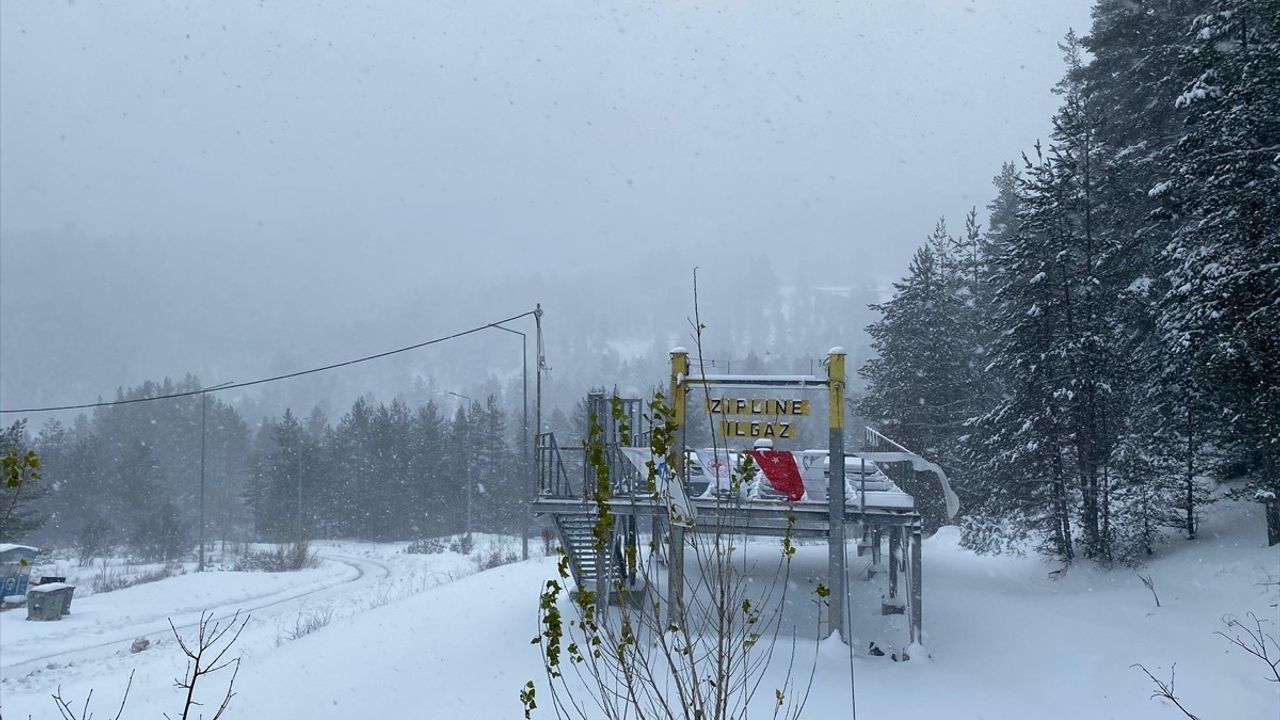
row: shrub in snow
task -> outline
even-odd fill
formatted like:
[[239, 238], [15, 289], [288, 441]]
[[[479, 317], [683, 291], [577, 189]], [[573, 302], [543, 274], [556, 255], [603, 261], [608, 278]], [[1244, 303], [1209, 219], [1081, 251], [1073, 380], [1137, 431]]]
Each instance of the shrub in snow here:
[[494, 547], [488, 553], [477, 556], [476, 560], [477, 570], [482, 571], [492, 569], [505, 565], [514, 563], [518, 560], [518, 556], [514, 552], [506, 551], [501, 548]]
[[94, 559], [110, 553], [112, 549], [111, 538], [113, 527], [106, 519], [99, 515], [94, 514], [87, 517], [75, 537], [75, 548], [80, 566], [85, 567], [91, 564]]
[[261, 551], [251, 551], [244, 554], [236, 564], [235, 569], [239, 571], [281, 572], [301, 570], [318, 566], [318, 559], [316, 553], [312, 551], [308, 541], [299, 541], [294, 543], [278, 545], [275, 550]]
[[449, 550], [456, 553], [464, 555], [469, 555], [474, 549], [474, 540], [470, 534], [465, 534], [451, 541], [449, 545]]
[[100, 569], [93, 579], [91, 586], [95, 593], [104, 593], [122, 589], [133, 586], [157, 581], [182, 574], [186, 571], [181, 564], [166, 564], [156, 568], [148, 570], [144, 569], [136, 573], [132, 572], [132, 566], [126, 562], [123, 568], [110, 566], [104, 558]]
[[445, 542], [440, 538], [422, 538], [412, 542], [402, 551], [409, 554], [442, 554], [447, 548]]
[[143, 559], [169, 561], [177, 558], [188, 549], [189, 537], [188, 527], [180, 521], [177, 507], [171, 503], [161, 503], [153, 513], [138, 518], [130, 540], [130, 549]]
[[326, 607], [299, 612], [295, 619], [292, 627], [285, 629], [277, 639], [277, 646], [285, 642], [299, 639], [327, 626], [332, 620], [334, 613], [333, 607]]

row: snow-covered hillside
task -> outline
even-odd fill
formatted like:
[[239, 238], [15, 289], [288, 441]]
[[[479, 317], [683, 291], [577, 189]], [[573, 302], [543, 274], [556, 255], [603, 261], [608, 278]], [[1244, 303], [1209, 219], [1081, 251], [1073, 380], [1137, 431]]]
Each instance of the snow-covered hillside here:
[[[185, 576], [85, 599], [62, 623], [29, 624], [13, 611], [0, 616], [3, 711], [6, 717], [57, 717], [48, 696], [61, 683], [65, 695], [82, 698], [90, 687], [102, 711], [117, 699], [132, 667], [137, 669], [126, 717], [157, 717], [180, 701], [170, 681], [183, 670], [171, 642], [163, 642], [138, 655], [127, 653], [132, 632], [159, 619], [158, 607], [167, 601], [186, 618], [202, 599], [229, 613], [237, 606], [256, 607], [257, 629], [241, 641], [245, 656], [230, 716], [242, 718], [514, 718], [522, 715], [517, 693], [526, 680], [541, 681], [538, 649], [529, 643], [536, 632], [536, 601], [541, 584], [556, 572], [550, 558], [475, 573], [460, 555], [408, 556], [394, 552], [403, 546], [346, 544], [324, 548], [330, 560], [318, 570], [289, 576], [301, 591], [327, 586], [322, 595], [306, 594], [289, 601], [276, 576]], [[926, 656], [903, 663], [859, 653], [854, 667], [859, 717], [966, 718], [1177, 718], [1178, 710], [1150, 697], [1153, 688], [1135, 662], [1164, 679], [1177, 663], [1177, 695], [1202, 718], [1280, 718], [1280, 687], [1265, 680], [1265, 666], [1213, 633], [1224, 628], [1223, 619], [1255, 613], [1273, 635], [1280, 629], [1280, 547], [1266, 548], [1258, 506], [1223, 502], [1208, 509], [1199, 541], [1172, 540], [1148, 567], [1161, 607], [1133, 571], [1077, 565], [1054, 580], [1049, 573], [1059, 568], [1038, 558], [980, 557], [958, 547], [956, 531], [946, 528], [925, 543]], [[843, 644], [802, 641], [800, 663], [818, 653], [815, 682], [806, 717], [848, 717], [850, 709], [849, 660]], [[281, 629], [307, 607], [337, 607], [330, 624], [298, 640], [280, 642]], [[804, 545], [797, 554], [796, 578], [822, 574], [826, 547]], [[63, 655], [34, 663], [40, 637]], [[768, 716], [772, 693], [762, 693], [761, 716]], [[99, 646], [116, 635], [119, 642], [109, 655]], [[216, 598], [202, 583], [216, 582], [225, 590]], [[69, 650], [84, 647], [83, 660]]]

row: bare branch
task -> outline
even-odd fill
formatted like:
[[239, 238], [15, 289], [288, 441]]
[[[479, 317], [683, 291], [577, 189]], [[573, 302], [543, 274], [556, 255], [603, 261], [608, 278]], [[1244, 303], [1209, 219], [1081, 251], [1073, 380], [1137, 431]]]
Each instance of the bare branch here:
[[[62, 696], [60, 684], [52, 697], [62, 720], [89, 720], [93, 717], [89, 710], [93, 692], [92, 688], [87, 694], [81, 711], [77, 714], [71, 706], [69, 701]], [[134, 671], [131, 671], [118, 709], [112, 720], [120, 720], [124, 710], [134, 677]]]
[[1170, 678], [1167, 684], [1156, 677], [1141, 663], [1129, 666], [1139, 668], [1147, 675], [1158, 689], [1150, 695], [1152, 699], [1163, 698], [1171, 702], [1190, 720], [1199, 720], [1198, 716], [1188, 710], [1175, 695], [1174, 688], [1176, 665], [1171, 666]]
[[1274, 636], [1264, 631], [1260, 619], [1252, 612], [1248, 612], [1249, 617], [1253, 620], [1254, 625], [1252, 629], [1245, 625], [1237, 618], [1232, 618], [1224, 621], [1229, 629], [1234, 628], [1243, 632], [1248, 639], [1244, 640], [1238, 632], [1233, 638], [1222, 631], [1214, 632], [1246, 652], [1260, 660], [1268, 666], [1271, 676], [1265, 678], [1270, 682], [1280, 683], [1280, 652], [1276, 652], [1276, 658], [1272, 659], [1269, 645], [1280, 651], [1280, 644], [1276, 640]]
[[1153, 579], [1151, 575], [1144, 576], [1137, 572], [1137, 575], [1143, 584], [1152, 594], [1157, 608], [1162, 607], [1155, 589]]
[[[191, 720], [193, 709], [201, 705], [195, 698], [196, 688], [201, 678], [216, 672], [230, 665], [235, 665], [222, 701], [212, 720], [220, 719], [234, 694], [234, 685], [239, 669], [239, 657], [223, 662], [225, 655], [237, 641], [250, 618], [247, 614], [242, 621], [238, 611], [224, 624], [214, 621], [212, 612], [202, 613], [193, 644], [186, 642], [170, 620], [170, 625], [179, 646], [188, 659], [187, 668], [183, 678], [174, 680], [175, 686], [187, 692], [180, 716], [181, 720]], [[227, 637], [234, 629], [234, 633]]]

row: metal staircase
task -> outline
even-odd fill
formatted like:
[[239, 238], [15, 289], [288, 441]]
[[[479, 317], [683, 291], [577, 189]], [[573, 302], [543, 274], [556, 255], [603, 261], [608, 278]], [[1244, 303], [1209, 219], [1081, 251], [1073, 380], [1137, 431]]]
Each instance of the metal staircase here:
[[[627, 574], [621, 548], [635, 546], [638, 541], [636, 518], [615, 517], [616, 526], [612, 529], [602, 551], [597, 551], [593, 530], [599, 516], [593, 500], [596, 482], [594, 473], [586, 460], [584, 448], [560, 447], [552, 433], [546, 432], [536, 436], [538, 495], [535, 505], [543, 508], [552, 520], [577, 588], [597, 593], [599, 602], [613, 602], [617, 583], [627, 583]], [[645, 441], [647, 436], [642, 432], [643, 406], [639, 399], [620, 400], [617, 408], [622, 416], [621, 420], [613, 414], [614, 407], [603, 393], [594, 393], [588, 397], [589, 410], [600, 424], [611, 481], [610, 495], [631, 496], [641, 485], [638, 474], [618, 449], [624, 438], [631, 444]], [[627, 591], [629, 597], [642, 598], [644, 588], [635, 586], [636, 579], [634, 570]], [[622, 425], [632, 429], [624, 433]]]
[[597, 553], [592, 530], [598, 518], [595, 514], [572, 513], [574, 514], [557, 514], [553, 516], [561, 544], [567, 555], [575, 583], [578, 588], [596, 591], [602, 560], [605, 566], [605, 576], [610, 582], [622, 579], [622, 572], [607, 546], [603, 553]]

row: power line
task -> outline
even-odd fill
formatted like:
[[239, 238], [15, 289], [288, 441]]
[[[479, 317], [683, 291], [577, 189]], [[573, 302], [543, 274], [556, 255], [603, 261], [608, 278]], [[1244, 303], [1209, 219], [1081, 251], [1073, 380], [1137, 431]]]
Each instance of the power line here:
[[188, 397], [211, 392], [218, 392], [279, 381], [362, 363], [414, 350], [466, 336], [515, 320], [534, 315], [538, 311], [532, 310], [517, 315], [444, 336], [388, 351], [323, 366], [270, 377], [243, 382], [233, 383], [217, 388], [207, 388], [149, 397], [113, 401], [42, 407], [10, 409], [0, 409], [0, 414], [37, 413], [105, 407]]

